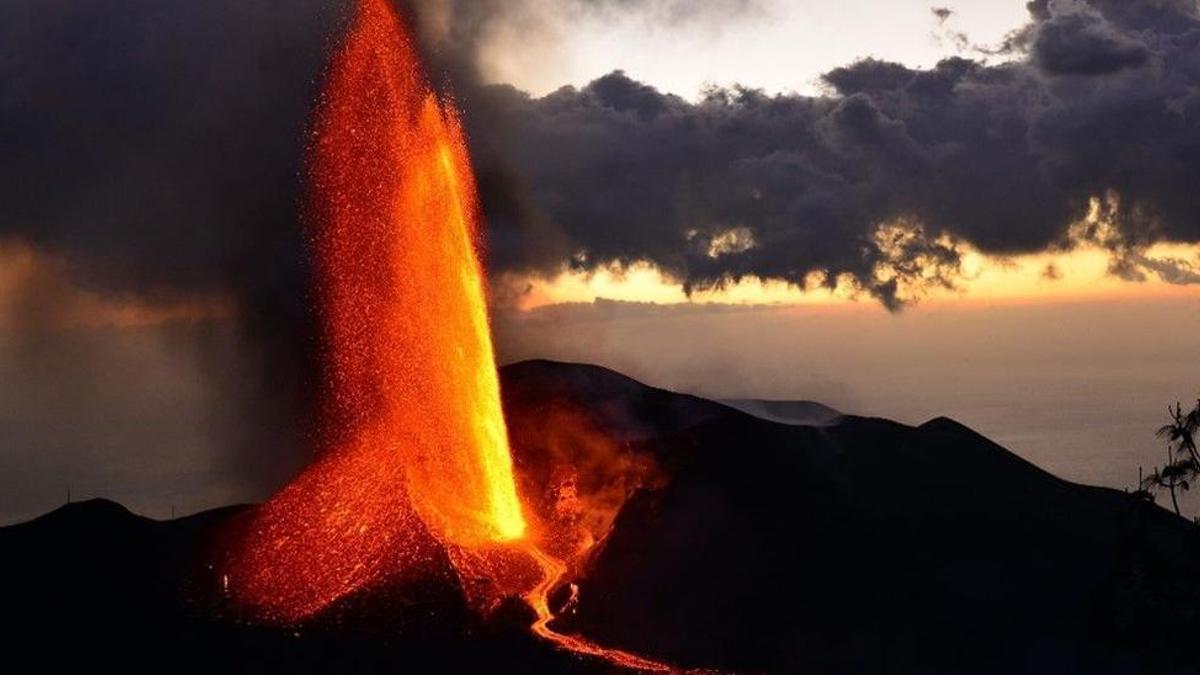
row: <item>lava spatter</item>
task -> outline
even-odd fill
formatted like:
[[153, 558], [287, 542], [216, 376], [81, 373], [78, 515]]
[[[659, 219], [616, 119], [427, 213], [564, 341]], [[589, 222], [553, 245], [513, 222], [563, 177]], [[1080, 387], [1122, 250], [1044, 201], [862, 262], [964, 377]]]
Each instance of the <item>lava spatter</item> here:
[[321, 459], [258, 510], [229, 579], [236, 597], [274, 617], [297, 620], [405, 565], [419, 564], [427, 556], [415, 531], [426, 530], [443, 543], [467, 548], [522, 538], [525, 525], [513, 475], [488, 322], [483, 276], [476, 250], [479, 218], [475, 187], [460, 122], [454, 110], [433, 92], [402, 19], [386, 0], [360, 0], [353, 26], [333, 61], [315, 127], [311, 167], [315, 288], [322, 331]]
[[322, 338], [318, 461], [253, 513], [242, 529], [224, 580], [227, 594], [256, 618], [283, 623], [301, 622], [348, 596], [382, 584], [427, 579], [440, 560], [451, 560], [473, 605], [485, 607], [504, 595], [524, 597], [538, 616], [531, 630], [564, 648], [638, 670], [664, 670], [660, 664], [551, 630], [550, 591], [564, 579], [569, 564], [547, 552], [527, 523], [515, 480], [488, 319], [484, 279], [478, 253], [480, 218], [475, 183], [458, 114], [430, 86], [406, 25], [388, 0], [358, 0], [355, 20], [333, 60], [317, 117], [311, 157], [312, 209], [311, 249]]

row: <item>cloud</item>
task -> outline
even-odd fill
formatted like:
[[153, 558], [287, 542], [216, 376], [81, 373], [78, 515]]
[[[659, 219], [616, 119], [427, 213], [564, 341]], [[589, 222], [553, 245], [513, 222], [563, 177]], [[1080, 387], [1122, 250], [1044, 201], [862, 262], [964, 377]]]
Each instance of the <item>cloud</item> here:
[[1150, 58], [1150, 50], [1146, 45], [1114, 28], [1102, 15], [1093, 11], [1072, 11], [1050, 18], [1041, 28], [1033, 45], [1033, 56], [1039, 66], [1047, 73], [1059, 75], [1106, 75], [1123, 69], [1143, 66]]
[[0, 5], [0, 41], [7, 57], [0, 61], [0, 132], [5, 150], [0, 166], [0, 236], [11, 235], [73, 255], [88, 272], [79, 280], [99, 286], [209, 290], [257, 284], [263, 259], [296, 258], [301, 238], [285, 236], [295, 225], [306, 119], [317, 94], [331, 30], [336, 30], [339, 12], [333, 3], [304, 0], [284, 4], [264, 1], [193, 4], [134, 0], [113, 5], [60, 3], [16, 0]]
[[503, 74], [504, 64], [535, 65], [541, 69], [552, 69], [554, 61], [562, 58], [561, 48], [571, 40], [573, 31], [581, 24], [601, 25], [631, 21], [669, 28], [701, 26], [717, 31], [739, 19], [767, 13], [766, 0], [709, 0], [702, 2], [687, 0], [413, 0], [411, 8], [429, 53], [446, 69], [459, 74], [460, 86], [463, 73], [493, 77]]
[[[32, 247], [60, 265], [64, 284], [86, 289], [89, 297], [156, 306], [186, 306], [206, 297], [235, 311], [233, 350], [196, 350], [214, 361], [196, 371], [208, 375], [214, 400], [243, 412], [236, 419], [247, 428], [224, 430], [223, 438], [241, 438], [232, 449], [256, 473], [279, 453], [297, 453], [267, 439], [298, 437], [296, 415], [305, 397], [312, 329], [306, 296], [307, 274], [300, 212], [307, 121], [318, 94], [327, 55], [344, 20], [348, 4], [318, 0], [243, 0], [199, 3], [132, 0], [116, 3], [71, 3], [13, 0], [0, 4], [0, 245]], [[79, 303], [66, 304], [43, 284], [34, 295], [27, 292], [12, 325], [44, 324], [40, 316], [80, 311]], [[80, 369], [73, 384], [69, 370], [55, 374], [64, 390], [86, 385], [89, 370]], [[56, 318], [56, 323], [78, 323], [78, 316]], [[267, 468], [261, 474], [277, 481], [281, 477]]]
[[[502, 85], [475, 90], [468, 119], [490, 224], [492, 262], [497, 269], [553, 271], [564, 262], [585, 268], [617, 262], [650, 261], [691, 289], [718, 287], [749, 275], [803, 284], [816, 271], [832, 282], [847, 277], [891, 308], [920, 295], [920, 286], [953, 284], [956, 273], [956, 242], [967, 242], [987, 254], [1012, 255], [1069, 245], [1068, 228], [1086, 216], [1092, 198], [1112, 192], [1121, 196], [1113, 221], [1132, 252], [1161, 240], [1200, 242], [1195, 185], [1200, 173], [1200, 55], [1200, 18], [1191, 3], [1144, 0], [1113, 2], [1030, 2], [1031, 21], [1009, 40], [1016, 59], [996, 65], [950, 57], [928, 71], [867, 59], [827, 73], [828, 96], [768, 95], [748, 88], [715, 89], [695, 103], [657, 90], [616, 71], [579, 89], [567, 87], [539, 99]], [[713, 258], [699, 245], [736, 228], [756, 245]], [[900, 222], [916, 228], [919, 244], [887, 252], [878, 236]], [[1164, 273], [1163, 279], [1191, 284], [1193, 275]]]

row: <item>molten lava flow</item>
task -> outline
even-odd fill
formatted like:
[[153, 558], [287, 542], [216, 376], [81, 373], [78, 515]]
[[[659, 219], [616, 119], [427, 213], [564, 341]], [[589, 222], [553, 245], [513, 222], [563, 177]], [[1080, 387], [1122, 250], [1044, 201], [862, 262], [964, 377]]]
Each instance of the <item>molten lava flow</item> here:
[[[479, 219], [476, 191], [459, 119], [431, 90], [404, 25], [387, 0], [359, 0], [356, 19], [333, 63], [316, 127], [313, 168], [315, 230], [311, 238], [323, 339], [324, 386], [319, 413], [323, 452], [318, 461], [252, 515], [224, 579], [229, 595], [258, 618], [286, 622], [303, 620], [351, 594], [384, 583], [420, 583], [449, 559], [469, 599], [494, 601], [498, 595], [523, 595], [538, 614], [532, 630], [564, 647], [635, 669], [663, 669], [658, 664], [552, 631], [548, 595], [570, 568], [529, 536], [514, 477], [486, 310], [483, 278], [476, 252]], [[581, 545], [571, 544], [562, 555], [577, 560], [597, 539], [589, 533]]]
[[[522, 594], [537, 616], [531, 627], [534, 633], [572, 652], [598, 657], [624, 668], [637, 671], [676, 671], [680, 670], [625, 651], [607, 648], [577, 636], [557, 632], [549, 625], [556, 617], [550, 605], [550, 596], [562, 583], [581, 571], [592, 550], [606, 538], [620, 509], [635, 490], [660, 486], [662, 477], [655, 460], [622, 449], [590, 412], [553, 397], [528, 399], [519, 389], [510, 396], [510, 403], [524, 413], [515, 415], [509, 432], [521, 450], [522, 470], [518, 476], [528, 515], [536, 526], [537, 542], [519, 541], [515, 545], [536, 562], [542, 573], [539, 581]], [[558, 612], [572, 610], [579, 598], [579, 588], [571, 583], [570, 596]]]
[[316, 129], [313, 169], [316, 227], [313, 238], [316, 285], [322, 324], [325, 372], [321, 425], [325, 447], [320, 460], [259, 510], [230, 579], [231, 592], [266, 615], [285, 620], [301, 619], [343, 596], [430, 557], [429, 534], [443, 543], [467, 548], [522, 538], [525, 525], [515, 486], [486, 311], [483, 280], [475, 249], [478, 219], [475, 188], [459, 120], [432, 92], [404, 26], [386, 0], [361, 0], [351, 32], [333, 62]]
[[531, 627], [535, 634], [573, 652], [601, 658], [621, 667], [636, 671], [646, 671], [665, 672], [677, 670], [668, 665], [617, 649], [606, 648], [584, 639], [574, 636], [556, 632], [549, 627], [549, 623], [554, 619], [554, 614], [549, 606], [549, 594], [559, 582], [563, 580], [568, 570], [566, 565], [560, 560], [545, 553], [535, 546], [530, 545], [525, 548], [526, 552], [536, 560], [544, 572], [543, 580], [524, 596], [537, 615], [537, 619]]

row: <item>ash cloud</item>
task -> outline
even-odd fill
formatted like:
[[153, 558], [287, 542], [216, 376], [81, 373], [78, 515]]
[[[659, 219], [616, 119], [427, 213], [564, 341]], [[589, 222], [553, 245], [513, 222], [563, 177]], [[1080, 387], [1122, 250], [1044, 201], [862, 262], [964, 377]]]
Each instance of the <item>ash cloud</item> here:
[[[223, 409], [240, 409], [236, 425], [214, 424], [204, 430], [211, 448], [230, 448], [233, 462], [265, 483], [277, 482], [295, 467], [296, 449], [305, 446], [298, 421], [306, 404], [312, 326], [306, 300], [306, 264], [300, 214], [306, 126], [318, 94], [327, 55], [347, 17], [349, 4], [316, 0], [247, 0], [208, 2], [129, 0], [113, 3], [73, 3], [13, 0], [0, 5], [0, 243], [30, 246], [63, 263], [70, 283], [118, 301], [170, 304], [198, 296], [227, 298], [237, 309], [236, 340], [210, 348], [212, 330], [174, 331], [199, 336], [194, 350], [181, 360], [213, 358], [197, 371], [207, 374], [211, 397]], [[22, 363], [53, 363], [58, 336], [21, 336], [30, 349], [5, 355]], [[56, 373], [54, 385], [67, 391], [88, 386], [93, 367]], [[39, 292], [19, 303], [30, 312], [56, 312], [54, 296]], [[12, 392], [44, 389], [48, 385], [17, 378], [6, 382]], [[14, 439], [40, 433], [37, 429], [18, 429]], [[38, 324], [18, 315], [11, 324]], [[110, 430], [97, 428], [93, 436], [106, 437]]]
[[[1019, 254], [1072, 246], [1068, 228], [1086, 215], [1091, 199], [1113, 191], [1121, 196], [1114, 222], [1132, 255], [1123, 255], [1124, 276], [1154, 275], [1173, 283], [1191, 283], [1194, 277], [1139, 253], [1158, 240], [1200, 241], [1195, 185], [1200, 176], [1200, 18], [1193, 2], [1147, 0], [1029, 2], [1030, 23], [1014, 33], [1005, 47], [1014, 59], [998, 64], [953, 57], [926, 71], [868, 59], [827, 73], [828, 96], [770, 95], [751, 89], [713, 89], [697, 102], [662, 93], [617, 71], [578, 89], [567, 87], [539, 99], [502, 85], [474, 90], [469, 123], [489, 221], [493, 267], [536, 272], [638, 260], [651, 260], [689, 288], [718, 287], [748, 275], [805, 284], [813, 272], [825, 273], [826, 284], [846, 277], [890, 307], [899, 307], [925, 284], [953, 285], [963, 242], [995, 255]], [[748, 231], [756, 245], [714, 256], [709, 244], [733, 230]], [[903, 247], [882, 242], [897, 223], [908, 225]]]
[[331, 3], [314, 0], [191, 3], [139, 0], [117, 3], [47, 3], [36, 0], [16, 0], [0, 5], [0, 39], [5, 56], [0, 62], [0, 138], [5, 149], [0, 169], [0, 237], [11, 236], [76, 258], [80, 282], [102, 288], [175, 291], [243, 290], [262, 285], [260, 295], [271, 295], [270, 280], [259, 278], [271, 262], [299, 259], [300, 237], [285, 235], [296, 221], [305, 124], [317, 94], [328, 45], [343, 12]]

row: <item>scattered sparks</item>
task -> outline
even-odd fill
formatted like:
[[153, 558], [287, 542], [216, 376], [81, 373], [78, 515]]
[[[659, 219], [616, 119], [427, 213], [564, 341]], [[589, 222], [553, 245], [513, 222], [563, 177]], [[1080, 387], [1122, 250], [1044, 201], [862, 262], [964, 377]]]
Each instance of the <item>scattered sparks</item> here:
[[318, 299], [324, 333], [325, 390], [321, 413], [326, 447], [320, 460], [259, 510], [231, 581], [237, 596], [269, 615], [287, 620], [302, 618], [403, 568], [419, 567], [433, 556], [434, 540], [465, 548], [519, 539], [525, 532], [502, 412], [476, 244], [478, 217], [475, 188], [459, 119], [430, 89], [405, 26], [386, 0], [362, 0], [353, 29], [333, 62], [316, 129], [313, 170], [316, 228], [313, 234]]
[[[482, 271], [476, 251], [479, 223], [476, 190], [459, 118], [429, 87], [406, 27], [387, 0], [360, 0], [356, 20], [331, 69], [317, 126], [313, 168], [316, 227], [313, 236], [316, 284], [324, 336], [323, 453], [316, 463], [264, 505], [251, 517], [223, 584], [230, 595], [263, 619], [291, 623], [308, 618], [348, 595], [388, 582], [421, 583], [447, 558], [454, 566], [470, 603], [485, 607], [501, 595], [523, 596], [538, 615], [532, 631], [564, 648], [637, 670], [666, 670], [661, 664], [553, 631], [549, 596], [571, 567], [540, 544], [553, 538], [529, 531], [517, 490], [489, 328]], [[588, 533], [568, 553], [577, 560], [597, 539]], [[605, 529], [617, 506], [605, 503]]]

